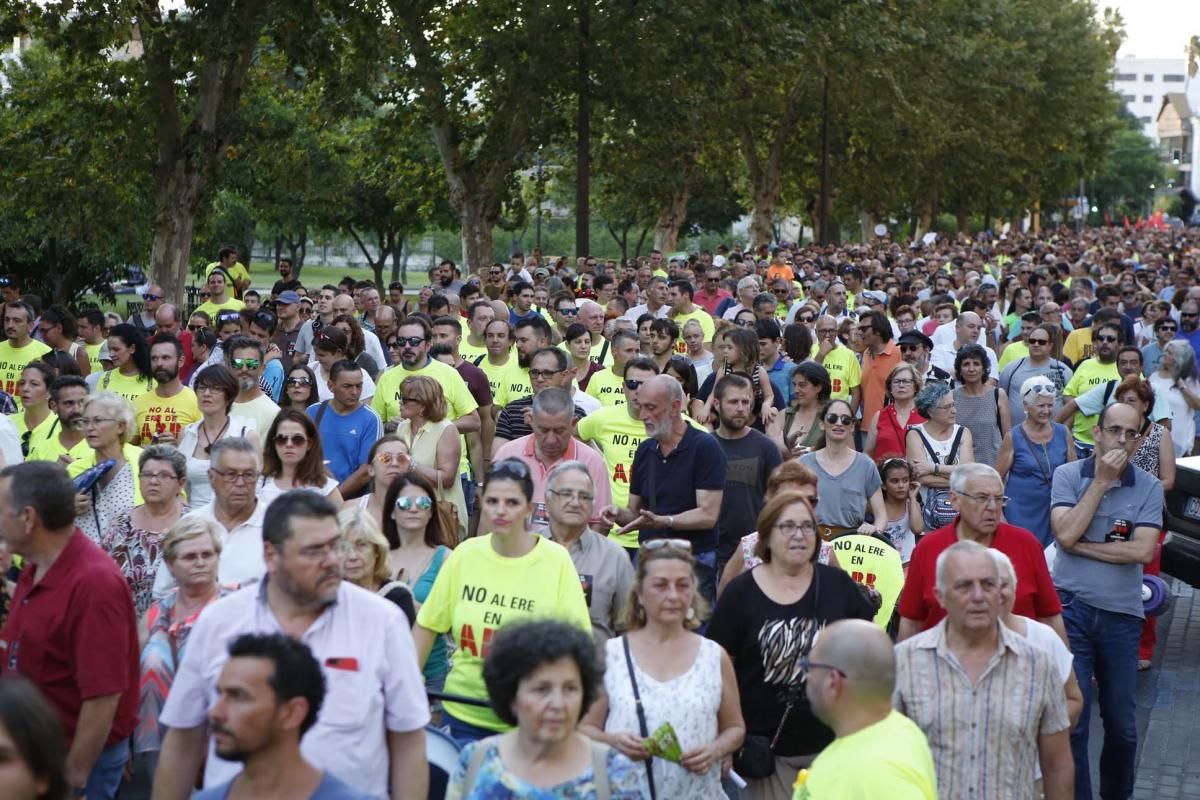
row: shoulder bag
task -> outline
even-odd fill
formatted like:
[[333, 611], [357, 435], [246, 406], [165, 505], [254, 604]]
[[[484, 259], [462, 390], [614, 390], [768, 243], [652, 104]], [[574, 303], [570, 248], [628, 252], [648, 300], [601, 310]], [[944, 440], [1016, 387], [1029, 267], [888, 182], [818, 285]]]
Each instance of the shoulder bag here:
[[[927, 530], [931, 531], [949, 524], [953, 521], [958, 513], [949, 502], [949, 488], [931, 487], [923, 490], [922, 512]], [[933, 464], [951, 465], [955, 462], [964, 427], [958, 426], [945, 463], [940, 460], [922, 431], [915, 427], [911, 428], [920, 438]]]
[[[638, 719], [640, 736], [644, 739], [649, 738], [649, 731], [636, 678], [629, 644], [627, 636], [621, 636], [622, 643], [635, 703], [636, 712]], [[656, 790], [652, 770], [652, 758], [648, 758], [645, 762], [646, 776], [651, 800], [656, 800]]]

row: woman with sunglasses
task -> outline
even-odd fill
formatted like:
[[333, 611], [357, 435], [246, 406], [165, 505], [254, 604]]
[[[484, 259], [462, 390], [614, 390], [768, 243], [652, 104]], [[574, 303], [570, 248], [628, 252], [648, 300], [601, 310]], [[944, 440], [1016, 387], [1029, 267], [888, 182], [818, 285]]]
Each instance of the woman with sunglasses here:
[[337, 482], [325, 468], [320, 438], [314, 423], [307, 413], [293, 409], [279, 411], [268, 431], [264, 446], [262, 476], [256, 494], [265, 508], [277, 497], [291, 489], [308, 489], [324, 497], [338, 508], [344, 503]]
[[144, 335], [132, 325], [122, 323], [112, 326], [107, 338], [109, 356], [113, 367], [102, 372], [89, 374], [87, 380], [92, 392], [111, 392], [122, 396], [132, 404], [140, 396], [154, 387], [153, 375], [150, 360], [150, 348]]
[[[826, 404], [820, 415], [825, 444], [822, 449], [801, 456], [799, 461], [817, 473], [820, 497], [816, 510], [822, 538], [827, 541], [842, 535], [856, 532], [870, 535], [882, 532], [887, 519], [879, 475], [874, 463], [869, 457], [853, 449], [853, 433], [856, 421], [847, 401], [835, 399]], [[865, 521], [869, 510], [874, 522]]]
[[901, 362], [892, 368], [885, 382], [886, 394], [884, 407], [872, 415], [862, 451], [877, 460], [888, 456], [903, 455], [906, 451], [906, 432], [910, 426], [924, 422], [925, 418], [915, 408], [915, 397], [923, 386], [922, 378], [911, 364]]
[[409, 471], [422, 476], [433, 485], [440, 499], [452, 502], [457, 511], [458, 529], [447, 533], [452, 541], [456, 542], [466, 538], [467, 511], [459, 469], [461, 453], [461, 439], [455, 426], [448, 416], [448, 404], [441, 385], [431, 377], [418, 375], [406, 378], [400, 385], [401, 399], [401, 418], [395, 432], [407, 444], [410, 457]]
[[[383, 516], [382, 537], [386, 545], [384, 555], [386, 566], [392, 578], [405, 584], [411, 592], [418, 610], [427, 599], [442, 567], [451, 552], [435, 506], [435, 494], [430, 483], [418, 475], [402, 474], [391, 482], [382, 498], [387, 512]], [[442, 692], [449, 667], [449, 651], [446, 636], [437, 636], [423, 669], [427, 691]]]
[[821, 628], [840, 619], [873, 620], [876, 610], [845, 571], [819, 563], [820, 539], [815, 512], [801, 493], [784, 492], [769, 500], [757, 518], [760, 535], [754, 551], [763, 564], [730, 582], [709, 624], [707, 635], [722, 646], [733, 662], [747, 735], [746, 748], [734, 757], [734, 768], [750, 783], [742, 796], [770, 800], [788, 800], [799, 769], [806, 767], [833, 739], [833, 732], [813, 714], [804, 690], [805, 664]]
[[[533, 482], [528, 468], [521, 460], [509, 459], [495, 462], [488, 471], [481, 497], [480, 535], [461, 542], [443, 564], [419, 613], [413, 633], [420, 662], [424, 667], [439, 636], [449, 633], [457, 648], [445, 684], [446, 692], [487, 702], [482, 669], [487, 643], [498, 628], [515, 621], [532, 617], [556, 617], [591, 632], [590, 616], [579, 577], [567, 549], [530, 531], [528, 522], [533, 510]], [[462, 745], [510, 729], [490, 708], [446, 701], [445, 716], [451, 736]]]
[[50, 398], [49, 386], [56, 377], [53, 367], [41, 360], [36, 360], [31, 362], [22, 370], [18, 388], [22, 403], [22, 411], [11, 416], [20, 437], [22, 454], [28, 456], [32, 446], [47, 437], [57, 421], [57, 416], [51, 412], [48, 405]]
[[[349, 337], [341, 328], [329, 325], [322, 328], [314, 337], [315, 359], [309, 365], [313, 372], [316, 382], [318, 401], [331, 400], [334, 395], [328, 385], [328, 380], [333, 364], [343, 360], [353, 360]], [[361, 404], [368, 405], [375, 394], [375, 382], [364, 368], [362, 392], [360, 398]]]
[[1172, 413], [1171, 437], [1176, 457], [1188, 456], [1193, 450], [1196, 429], [1195, 414], [1200, 407], [1200, 380], [1198, 380], [1195, 350], [1186, 340], [1177, 339], [1166, 343], [1158, 368], [1150, 375], [1149, 380], [1156, 395], [1166, 398]]
[[350, 360], [359, 365], [373, 381], [378, 376], [380, 369], [374, 358], [365, 351], [366, 347], [364, 333], [359, 322], [354, 316], [347, 314], [342, 314], [335, 317], [333, 326], [345, 333], [348, 338], [348, 347], [347, 354]]
[[[699, 594], [690, 544], [687, 540], [663, 539], [648, 541], [640, 548], [629, 606], [629, 630], [625, 635], [608, 640], [605, 647], [604, 691], [580, 721], [579, 730], [590, 738], [615, 748], [635, 762], [644, 764], [650, 787], [650, 797], [722, 800], [721, 761], [737, 752], [746, 736], [737, 681], [729, 655], [715, 642], [696, 633], [708, 614], [707, 604]], [[647, 737], [669, 723], [682, 753], [678, 763], [661, 758], [651, 758], [643, 743]]]
[[1031, 531], [1045, 547], [1055, 543], [1050, 523], [1050, 493], [1053, 473], [1059, 466], [1076, 459], [1069, 429], [1052, 420], [1058, 390], [1048, 378], [1039, 376], [1027, 379], [1021, 386], [1020, 395], [1024, 408], [1024, 419], [1004, 436], [995, 466], [1005, 484], [1005, 492], [1011, 499], [1004, 511], [1006, 522]]
[[196, 375], [195, 391], [202, 419], [185, 427], [181, 434], [178, 447], [187, 459], [187, 491], [190, 504], [198, 509], [212, 502], [213, 492], [209, 481], [210, 453], [213, 444], [226, 437], [247, 438], [256, 448], [260, 445], [256, 422], [251, 418], [230, 414], [239, 392], [238, 380], [227, 366], [218, 363], [207, 366]]
[[368, 510], [379, 524], [382, 531], [389, 508], [386, 504], [386, 494], [393, 481], [402, 475], [407, 474], [410, 461], [407, 444], [394, 434], [386, 434], [374, 443], [368, 455], [368, 471], [370, 492], [359, 498], [358, 503], [359, 508]]
[[306, 365], [294, 365], [285, 377], [283, 394], [280, 402], [281, 409], [293, 409], [305, 412], [309, 406], [319, 402], [315, 376], [311, 368]]

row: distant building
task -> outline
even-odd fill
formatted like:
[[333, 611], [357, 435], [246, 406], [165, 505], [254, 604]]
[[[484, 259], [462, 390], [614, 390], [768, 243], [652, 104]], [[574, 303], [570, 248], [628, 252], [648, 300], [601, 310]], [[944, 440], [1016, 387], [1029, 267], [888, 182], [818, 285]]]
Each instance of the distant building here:
[[1189, 189], [1193, 197], [1200, 197], [1200, 179], [1196, 167], [1200, 162], [1200, 93], [1200, 81], [1192, 80], [1188, 86], [1190, 93], [1178, 92], [1169, 93], [1162, 99], [1159, 113], [1156, 118], [1156, 126], [1161, 152], [1168, 168], [1178, 170], [1177, 187]]
[[1111, 87], [1120, 97], [1126, 109], [1137, 118], [1145, 135], [1155, 142], [1159, 142], [1158, 116], [1164, 105], [1164, 97], [1169, 94], [1185, 92], [1188, 79], [1185, 60], [1181, 58], [1174, 59], [1123, 57], [1116, 59]]

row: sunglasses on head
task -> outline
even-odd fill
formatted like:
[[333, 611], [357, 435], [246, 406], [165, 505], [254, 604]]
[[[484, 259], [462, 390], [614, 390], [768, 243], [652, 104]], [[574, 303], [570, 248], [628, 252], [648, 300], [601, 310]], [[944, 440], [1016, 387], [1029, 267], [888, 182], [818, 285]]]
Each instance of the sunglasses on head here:
[[282, 446], [290, 444], [295, 447], [299, 447], [303, 445], [307, 442], [307, 437], [303, 434], [289, 434], [277, 433], [274, 438], [276, 445]]
[[394, 505], [398, 510], [405, 511], [416, 509], [426, 511], [432, 508], [432, 500], [426, 496], [416, 498], [406, 497], [398, 497]]
[[672, 538], [665, 538], [661, 539], [656, 539], [645, 542], [640, 545], [640, 549], [650, 552], [667, 548], [674, 548], [684, 550], [690, 553], [692, 550], [692, 544], [689, 540]]

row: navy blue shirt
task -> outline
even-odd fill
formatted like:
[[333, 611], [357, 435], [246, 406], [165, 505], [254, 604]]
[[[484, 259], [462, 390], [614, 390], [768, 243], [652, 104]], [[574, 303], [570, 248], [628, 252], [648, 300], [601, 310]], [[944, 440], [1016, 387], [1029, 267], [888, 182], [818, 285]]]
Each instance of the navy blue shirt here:
[[[630, 493], [641, 498], [641, 507], [656, 514], [677, 516], [696, 507], [696, 490], [724, 491], [726, 485], [727, 461], [721, 446], [712, 435], [688, 425], [678, 445], [664, 458], [656, 439], [646, 438], [638, 447], [633, 460]], [[684, 530], [658, 529], [639, 531], [639, 542], [660, 538], [679, 538], [691, 540], [694, 554], [710, 552], [718, 548], [719, 528], [713, 528]]]

